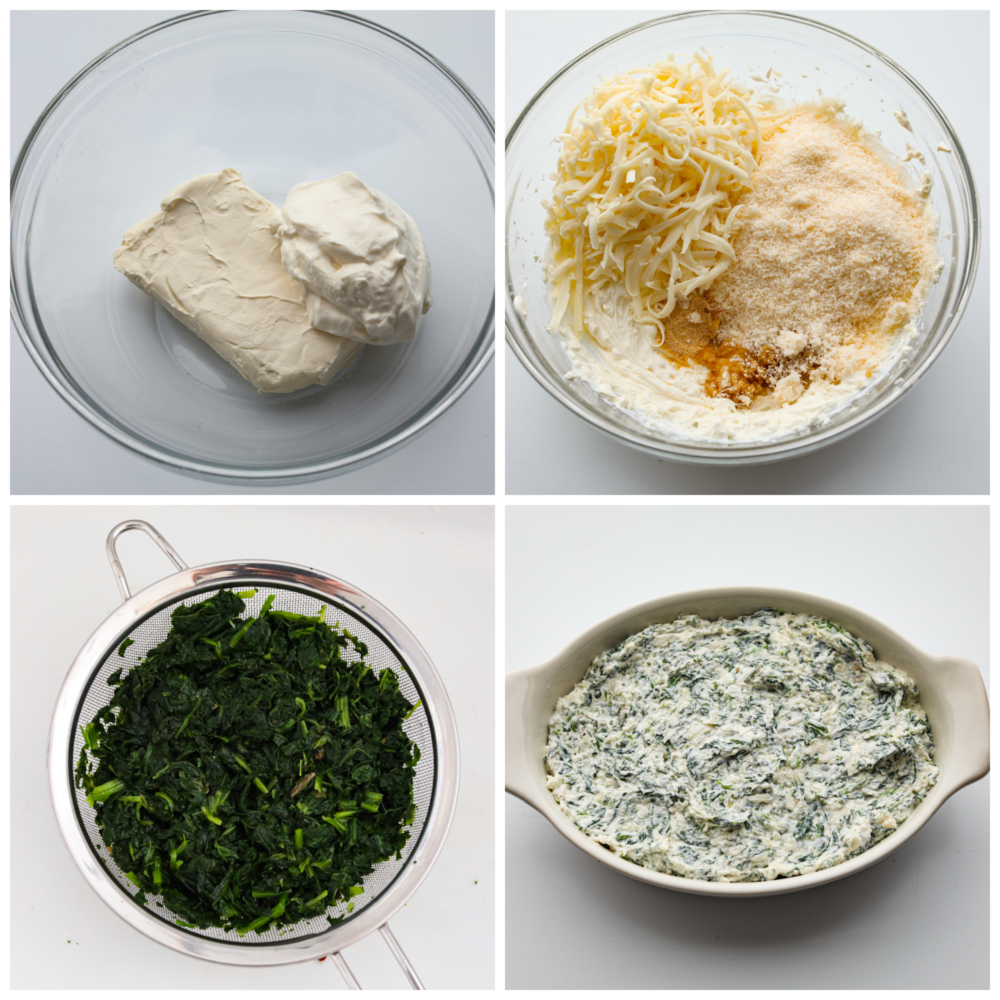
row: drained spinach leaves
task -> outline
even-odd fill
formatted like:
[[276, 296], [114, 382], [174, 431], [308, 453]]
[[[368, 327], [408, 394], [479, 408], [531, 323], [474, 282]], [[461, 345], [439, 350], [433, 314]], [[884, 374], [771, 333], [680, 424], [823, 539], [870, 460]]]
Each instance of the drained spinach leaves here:
[[185, 926], [256, 932], [322, 915], [329, 906], [363, 892], [360, 882], [379, 862], [399, 853], [410, 835], [403, 829], [414, 820], [413, 775], [420, 751], [401, 728], [414, 707], [401, 694], [392, 669], [376, 675], [363, 661], [368, 648], [348, 632], [329, 626], [322, 619], [272, 609], [269, 596], [257, 618], [241, 619], [249, 592], [221, 591], [203, 602], [173, 610], [170, 634], [123, 678], [118, 669], [107, 682], [118, 687], [110, 703], [82, 728], [85, 746], [76, 769], [77, 786], [86, 790], [108, 851], [138, 889], [140, 902], [158, 894]]

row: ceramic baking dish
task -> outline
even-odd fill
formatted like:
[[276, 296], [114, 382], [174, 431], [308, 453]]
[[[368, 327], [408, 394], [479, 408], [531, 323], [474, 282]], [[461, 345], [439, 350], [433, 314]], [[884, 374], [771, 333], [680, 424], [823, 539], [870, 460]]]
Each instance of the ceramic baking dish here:
[[[960, 657], [928, 655], [870, 615], [834, 601], [796, 591], [766, 588], [715, 588], [668, 595], [630, 607], [592, 627], [545, 664], [506, 674], [506, 788], [542, 813], [565, 838], [602, 864], [638, 880], [679, 891], [717, 896], [757, 896], [794, 892], [843, 878], [882, 860], [911, 838], [958, 789], [984, 776], [989, 771], [989, 706], [980, 671], [972, 661]], [[761, 882], [729, 883], [702, 881], [658, 873], [626, 861], [588, 838], [558, 806], [545, 785], [544, 753], [548, 723], [558, 699], [576, 686], [595, 657], [652, 624], [672, 621], [682, 615], [695, 614], [707, 619], [732, 618], [769, 607], [818, 615], [839, 624], [872, 645], [878, 658], [907, 672], [917, 683], [933, 732], [939, 779], [928, 795], [894, 833], [870, 849], [838, 865], [809, 874]]]

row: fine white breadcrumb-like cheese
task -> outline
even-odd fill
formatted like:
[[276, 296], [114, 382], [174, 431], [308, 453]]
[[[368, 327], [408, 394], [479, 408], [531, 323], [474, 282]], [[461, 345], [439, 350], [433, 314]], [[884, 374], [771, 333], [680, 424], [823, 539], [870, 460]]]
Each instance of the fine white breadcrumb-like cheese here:
[[902, 671], [876, 659], [870, 646], [834, 623], [810, 616], [766, 609], [734, 620], [707, 621], [691, 615], [645, 629], [595, 660], [575, 690], [560, 699], [551, 720], [545, 756], [548, 786], [563, 811], [593, 840], [637, 865], [682, 877], [719, 882], [760, 881], [809, 873], [836, 865], [876, 845], [907, 818], [937, 781], [932, 734], [914, 682]]

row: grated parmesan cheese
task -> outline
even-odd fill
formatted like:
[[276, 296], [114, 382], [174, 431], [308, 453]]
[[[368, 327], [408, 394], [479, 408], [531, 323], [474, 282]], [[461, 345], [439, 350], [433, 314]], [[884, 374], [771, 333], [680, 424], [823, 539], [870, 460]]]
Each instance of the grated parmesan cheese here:
[[[719, 312], [714, 371], [706, 381], [706, 390], [748, 407], [757, 396], [782, 389], [783, 403], [795, 400], [816, 380], [835, 382], [856, 371], [871, 377], [902, 329], [915, 319], [940, 268], [934, 244], [936, 220], [922, 196], [908, 188], [901, 173], [882, 160], [858, 123], [846, 118], [838, 100], [794, 109], [779, 138], [768, 150], [751, 191], [742, 201], [745, 223], [735, 243], [736, 262], [707, 295]], [[726, 344], [741, 346], [736, 364], [718, 356]], [[923, 156], [907, 144], [908, 156], [923, 162]]]
[[663, 320], [693, 293], [706, 288], [727, 269], [734, 256], [731, 239], [739, 227], [737, 200], [748, 188], [766, 141], [780, 128], [783, 118], [775, 97], [760, 97], [727, 77], [728, 69], [717, 73], [709, 56], [698, 54], [684, 66], [671, 59], [603, 81], [570, 116], [562, 142], [547, 225], [554, 250], [548, 277], [554, 289], [554, 314], [550, 329], [556, 331], [571, 308], [576, 334], [583, 335], [583, 292], [623, 282], [636, 320], [663, 330]]

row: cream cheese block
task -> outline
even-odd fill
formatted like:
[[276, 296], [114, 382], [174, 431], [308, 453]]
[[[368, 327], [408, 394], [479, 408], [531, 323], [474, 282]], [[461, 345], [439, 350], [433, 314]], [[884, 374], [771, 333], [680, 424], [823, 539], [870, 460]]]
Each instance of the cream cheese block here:
[[162, 202], [160, 211], [130, 229], [113, 255], [116, 268], [196, 334], [262, 392], [288, 393], [312, 384], [323, 385], [354, 360], [362, 345], [312, 327], [299, 286], [282, 267], [280, 242], [268, 227], [277, 207], [246, 185], [237, 170], [225, 169], [217, 173], [198, 176], [174, 189]]

